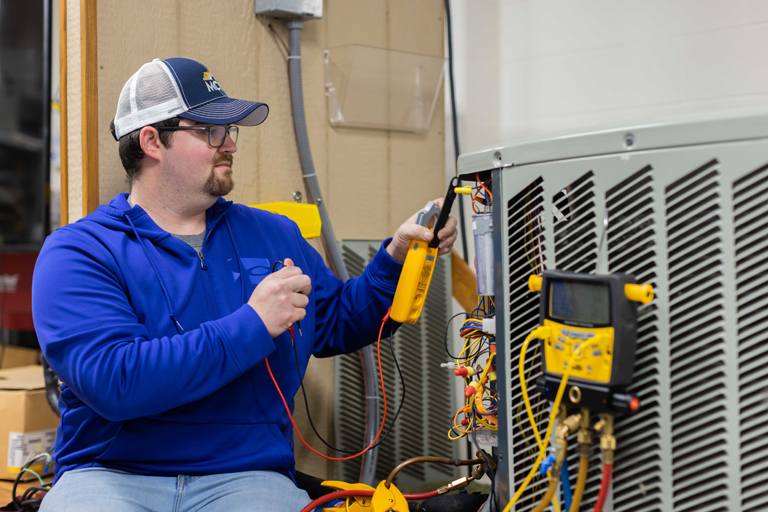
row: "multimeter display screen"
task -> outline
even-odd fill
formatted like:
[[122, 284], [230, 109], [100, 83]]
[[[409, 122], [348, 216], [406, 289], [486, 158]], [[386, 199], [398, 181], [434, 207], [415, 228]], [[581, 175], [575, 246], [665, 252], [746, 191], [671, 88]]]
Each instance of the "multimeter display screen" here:
[[551, 280], [549, 294], [549, 314], [553, 319], [557, 319], [597, 325], [605, 325], [610, 323], [610, 300], [609, 285], [601, 283], [565, 280]]

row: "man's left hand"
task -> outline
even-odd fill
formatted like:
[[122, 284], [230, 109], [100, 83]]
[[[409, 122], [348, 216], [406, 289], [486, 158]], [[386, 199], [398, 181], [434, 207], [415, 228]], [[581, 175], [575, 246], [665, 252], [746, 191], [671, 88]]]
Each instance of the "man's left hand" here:
[[[404, 263], [412, 239], [429, 242], [433, 239], [434, 233], [429, 229], [415, 223], [418, 213], [416, 212], [398, 228], [394, 235], [392, 240], [386, 249], [392, 258], [401, 263]], [[449, 254], [458, 235], [457, 228], [457, 220], [453, 217], [449, 217], [446, 222], [445, 226], [441, 229], [437, 235], [440, 242], [439, 244], [438, 255]], [[438, 198], [433, 201], [442, 209], [444, 198]]]

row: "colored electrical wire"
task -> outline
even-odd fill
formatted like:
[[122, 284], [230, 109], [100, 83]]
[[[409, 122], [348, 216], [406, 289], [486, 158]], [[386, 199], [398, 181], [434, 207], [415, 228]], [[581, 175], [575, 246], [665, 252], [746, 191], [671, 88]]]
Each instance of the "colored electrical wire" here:
[[50, 455], [47, 453], [43, 453], [32, 458], [25, 463], [14, 481], [11, 492], [12, 496], [12, 504], [17, 511], [23, 512], [37, 510], [41, 500], [32, 499], [33, 496], [24, 495], [21, 500], [18, 499], [17, 494], [17, 488], [24, 473], [27, 472], [33, 473], [39, 480], [41, 484], [39, 490], [43, 489], [48, 490], [39, 475], [29, 468], [37, 461], [42, 458], [50, 459]]
[[[289, 330], [295, 358], [298, 377], [299, 377], [300, 386], [304, 400], [307, 417], [312, 429], [319, 440], [329, 448], [342, 453], [358, 453], [359, 450], [346, 450], [334, 447], [323, 439], [317, 430], [312, 420], [308, 404], [308, 400], [304, 385], [300, 367], [299, 359], [292, 326]], [[370, 448], [374, 448], [380, 445], [384, 442], [396, 423], [405, 401], [406, 393], [406, 387], [404, 378], [397, 361], [393, 345], [391, 328], [390, 330], [389, 341], [390, 350], [401, 382], [402, 392], [401, 400], [395, 415], [387, 430], [378, 442]]]
[[[346, 450], [335, 447], [328, 443], [319, 433], [312, 419], [308, 404], [307, 394], [303, 382], [303, 377], [300, 367], [300, 362], [294, 336], [294, 329], [292, 324], [288, 330], [292, 344], [300, 386], [304, 400], [308, 420], [314, 433], [321, 442], [328, 447], [338, 452], [356, 454], [360, 450]], [[400, 378], [403, 391], [400, 403], [393, 420], [382, 438], [375, 444], [367, 449], [375, 448], [385, 441], [392, 428], [395, 424], [405, 402], [406, 390], [404, 378], [397, 362], [392, 342], [391, 322], [389, 339], [390, 349]], [[279, 260], [272, 265], [271, 272], [275, 273], [279, 264], [281, 268], [286, 267], [283, 261]], [[300, 331], [300, 325], [297, 321], [297, 325]]]
[[451, 354], [448, 345], [448, 336], [451, 322], [457, 317], [462, 315], [473, 316], [473, 315], [479, 318], [489, 318], [494, 315], [489, 315], [470, 312], [466, 312], [461, 312], [454, 315], [447, 321], [444, 337], [445, 351], [449, 357], [455, 360], [460, 358]]
[[323, 454], [314, 449], [305, 441], [297, 427], [294, 420], [287, 402], [274, 376], [267, 357], [265, 361], [268, 372], [276, 388], [295, 431], [299, 438], [306, 447], [316, 454], [328, 460], [339, 461], [351, 460], [367, 452], [374, 446], [382, 431], [386, 420], [387, 405], [386, 400], [386, 395], [381, 364], [381, 356], [380, 352], [381, 338], [384, 326], [389, 318], [391, 307], [383, 318], [378, 337], [377, 344], [377, 351], [380, 377], [381, 381], [384, 406], [383, 417], [380, 427], [373, 441], [362, 451], [354, 455], [346, 457], [330, 457]]
[[484, 208], [483, 213], [488, 213], [486, 209], [492, 205], [492, 193], [486, 186], [492, 182], [490, 178], [484, 182], [480, 178], [479, 173], [476, 173], [476, 178], [477, 186], [473, 187], [475, 192], [472, 196], [472, 201], [471, 205], [474, 213], [479, 214], [475, 205], [477, 203], [481, 204]]

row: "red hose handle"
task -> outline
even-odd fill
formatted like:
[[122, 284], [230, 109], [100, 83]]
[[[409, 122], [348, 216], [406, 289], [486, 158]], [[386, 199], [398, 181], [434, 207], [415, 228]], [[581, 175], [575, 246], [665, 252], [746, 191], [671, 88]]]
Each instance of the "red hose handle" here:
[[[336, 499], [351, 497], [360, 497], [365, 496], [369, 497], [373, 496], [374, 491], [354, 490], [343, 490], [330, 493], [315, 500], [303, 508], [301, 512], [311, 512], [320, 505]], [[437, 490], [426, 493], [412, 494], [404, 494], [405, 500], [422, 500], [437, 496], [439, 494]]]

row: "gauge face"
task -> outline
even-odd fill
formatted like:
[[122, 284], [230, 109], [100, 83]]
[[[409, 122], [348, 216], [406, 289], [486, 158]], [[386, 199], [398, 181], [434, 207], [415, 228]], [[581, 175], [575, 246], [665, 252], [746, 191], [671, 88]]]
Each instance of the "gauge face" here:
[[610, 325], [611, 317], [610, 289], [608, 283], [563, 279], [549, 279], [549, 293], [548, 316], [553, 319], [577, 325], [594, 326], [601, 326]]

